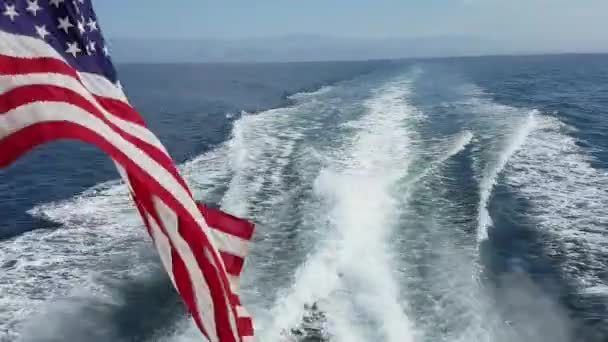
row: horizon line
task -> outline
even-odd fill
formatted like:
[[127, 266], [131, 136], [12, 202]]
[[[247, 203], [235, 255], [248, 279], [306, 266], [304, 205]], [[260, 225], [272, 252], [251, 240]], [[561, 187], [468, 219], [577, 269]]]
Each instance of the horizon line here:
[[222, 60], [212, 61], [161, 61], [157, 62], [151, 61], [128, 61], [126, 62], [114, 61], [115, 64], [120, 65], [142, 64], [155, 65], [190, 64], [288, 64], [311, 63], [360, 63], [383, 62], [401, 62], [421, 60], [461, 59], [486, 58], [532, 57], [580, 56], [608, 55], [608, 48], [604, 51], [590, 51], [576, 52], [572, 51], [556, 52], [503, 53], [489, 54], [469, 54], [446, 56], [405, 57], [395, 58], [352, 59], [329, 59], [307, 60], [270, 60], [266, 61], [244, 60], [240, 61], [230, 60], [220, 61]]

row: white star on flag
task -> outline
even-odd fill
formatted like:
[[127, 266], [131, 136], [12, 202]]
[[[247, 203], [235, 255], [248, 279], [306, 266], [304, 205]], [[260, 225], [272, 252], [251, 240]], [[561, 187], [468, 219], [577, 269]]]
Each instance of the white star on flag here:
[[46, 29], [46, 27], [45, 25], [39, 26], [35, 25], [35, 29], [38, 35], [43, 39], [45, 39], [46, 36], [50, 34], [49, 33]]
[[81, 35], [82, 34], [85, 32], [85, 26], [83, 21], [78, 21], [77, 24], [78, 29]]
[[78, 45], [78, 42], [75, 42], [71, 43], [67, 42], [68, 47], [66, 50], [66, 52], [71, 54], [75, 57], [76, 57], [78, 53], [82, 52]]
[[98, 23], [91, 18], [90, 18], [87, 24], [86, 24], [89, 28], [91, 32], [99, 30], [98, 29], [97, 24]]
[[72, 25], [68, 17], [67, 16], [64, 18], [59, 18], [59, 23], [58, 28], [64, 30], [67, 35], [70, 27], [73, 27], [73, 23]]
[[26, 9], [28, 11], [34, 16], [36, 16], [38, 11], [40, 11], [42, 10], [38, 3], [38, 0], [28, 0], [28, 5]]
[[96, 43], [94, 41], [91, 41], [87, 44], [86, 49], [87, 47], [87, 52], [90, 56], [91, 55], [95, 52], [96, 52]]
[[11, 21], [14, 21], [15, 16], [19, 16], [18, 12], [15, 9], [15, 5], [11, 5], [5, 4], [5, 12], [3, 12], [4, 15], [10, 17]]

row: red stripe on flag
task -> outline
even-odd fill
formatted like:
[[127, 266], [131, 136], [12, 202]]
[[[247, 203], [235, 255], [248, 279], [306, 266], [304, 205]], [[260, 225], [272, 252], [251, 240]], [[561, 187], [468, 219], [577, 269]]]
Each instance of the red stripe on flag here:
[[220, 250], [220, 256], [224, 263], [227, 273], [238, 276], [242, 271], [244, 264], [244, 259], [242, 258]]
[[197, 202], [199, 208], [203, 214], [206, 220], [208, 225], [222, 232], [247, 240], [251, 239], [254, 231], [255, 225], [248, 221], [226, 213], [218, 209], [212, 208], [203, 203]]
[[253, 336], [254, 334], [253, 320], [249, 317], [240, 317], [238, 318], [237, 327], [240, 336]]
[[131, 193], [131, 196], [134, 203], [138, 211], [144, 222], [144, 224], [149, 235], [152, 239], [154, 239], [154, 235], [153, 235], [151, 230], [150, 223], [147, 216], [145, 215], [144, 208], [140, 200], [135, 193]]
[[145, 126], [145, 123], [142, 117], [130, 106], [126, 103], [122, 101], [110, 98], [94, 95], [94, 97], [99, 104], [106, 110], [110, 113], [118, 117], [127, 121]]
[[240, 299], [238, 295], [233, 293], [231, 293], [230, 296], [230, 301], [232, 305], [236, 307], [237, 306], [241, 305]]
[[66, 75], [79, 79], [77, 72], [74, 69], [64, 62], [56, 58], [47, 57], [25, 58], [2, 55], [0, 53], [0, 75], [12, 75], [38, 73], [54, 73]]

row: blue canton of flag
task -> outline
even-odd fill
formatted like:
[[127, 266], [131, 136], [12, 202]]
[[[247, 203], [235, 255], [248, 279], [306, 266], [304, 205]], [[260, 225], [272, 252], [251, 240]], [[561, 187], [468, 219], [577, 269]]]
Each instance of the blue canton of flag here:
[[0, 30], [7, 32], [35, 37], [43, 40], [55, 48], [72, 67], [81, 72], [87, 72], [102, 75], [114, 83], [118, 81], [115, 69], [110, 59], [109, 48], [102, 35], [91, 1], [79, 0], [0, 0]]

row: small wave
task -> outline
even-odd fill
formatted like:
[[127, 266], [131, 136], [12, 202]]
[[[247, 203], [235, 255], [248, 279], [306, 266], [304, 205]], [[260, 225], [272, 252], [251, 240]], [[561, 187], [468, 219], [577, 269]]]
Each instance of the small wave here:
[[449, 159], [463, 151], [471, 142], [474, 136], [471, 131], [466, 130], [458, 135], [455, 140], [452, 147], [449, 151], [444, 158], [441, 159], [441, 162], [443, 162], [448, 159]]
[[321, 87], [315, 91], [309, 92], [300, 92], [289, 96], [288, 98], [291, 100], [295, 100], [300, 101], [305, 100], [309, 98], [318, 96], [326, 94], [330, 92], [335, 89], [335, 87], [330, 85], [326, 85]]
[[416, 174], [406, 182], [405, 186], [407, 192], [415, 190], [412, 186], [422, 180], [447, 161], [465, 150], [468, 145], [472, 142], [474, 136], [472, 132], [468, 130], [465, 130], [454, 137], [447, 139], [449, 147], [446, 147], [447, 151], [443, 153], [433, 161], [423, 170]]
[[479, 243], [488, 239], [488, 229], [492, 226], [493, 222], [488, 210], [488, 206], [490, 199], [499, 177], [512, 156], [525, 144], [528, 137], [536, 128], [539, 111], [533, 110], [515, 127], [514, 131], [505, 143], [503, 148], [498, 154], [497, 160], [492, 164], [486, 170], [480, 183], [480, 196], [479, 205], [477, 239]]
[[[254, 115], [245, 115], [234, 124], [232, 136], [227, 143], [230, 159], [230, 168], [232, 176], [221, 205], [235, 215], [246, 216], [251, 216], [249, 200], [262, 191], [269, 178], [272, 185], [278, 192], [282, 188], [281, 179], [283, 171], [289, 162], [297, 141], [301, 138], [304, 127], [294, 127], [289, 114], [298, 111], [300, 107], [276, 109]], [[264, 191], [272, 191], [265, 187]], [[263, 204], [258, 204], [259, 209]]]

